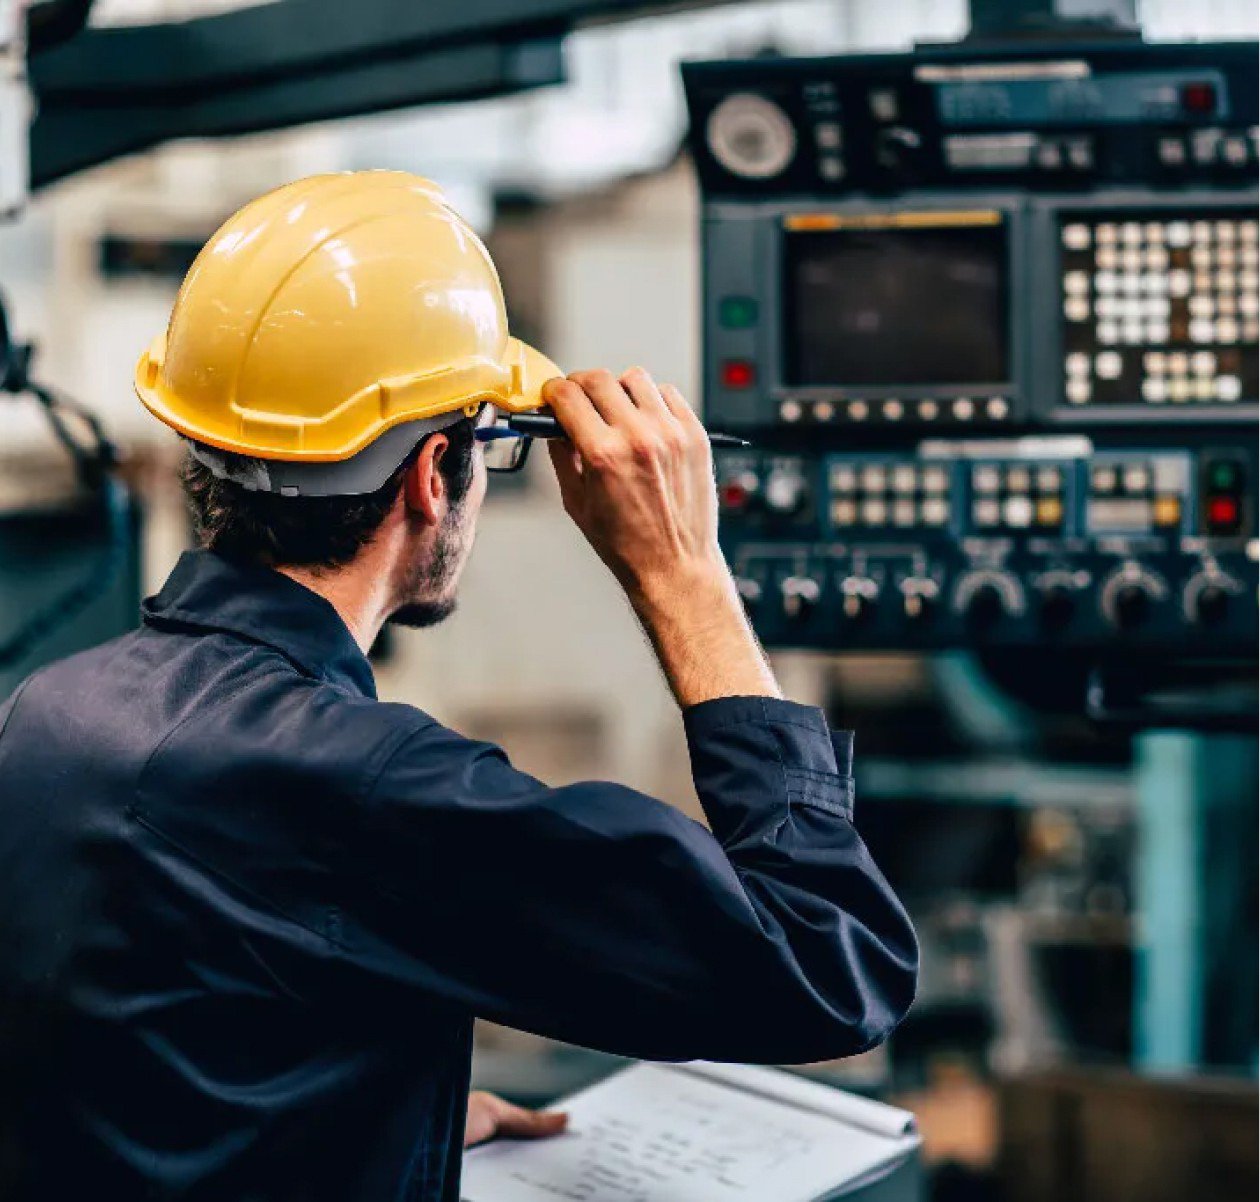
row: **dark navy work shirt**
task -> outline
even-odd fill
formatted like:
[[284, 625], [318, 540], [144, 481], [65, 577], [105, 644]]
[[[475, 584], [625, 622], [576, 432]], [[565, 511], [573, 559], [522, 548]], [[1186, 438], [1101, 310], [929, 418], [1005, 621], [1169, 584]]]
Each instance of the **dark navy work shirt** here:
[[0, 1177], [0, 1196], [24, 1201], [173, 1199], [236, 1202], [456, 1201], [474, 1016], [636, 1058], [802, 1062], [859, 1052], [883, 1039], [912, 1002], [918, 953], [910, 924], [851, 823], [851, 735], [828, 731], [819, 710], [763, 697], [711, 700], [684, 713], [695, 782], [713, 834], [667, 805], [614, 783], [550, 787], [514, 769], [499, 748], [464, 738], [412, 707], [378, 702], [369, 665], [331, 605], [281, 574], [196, 551], [185, 555], [133, 634], [38, 671], [0, 709]]

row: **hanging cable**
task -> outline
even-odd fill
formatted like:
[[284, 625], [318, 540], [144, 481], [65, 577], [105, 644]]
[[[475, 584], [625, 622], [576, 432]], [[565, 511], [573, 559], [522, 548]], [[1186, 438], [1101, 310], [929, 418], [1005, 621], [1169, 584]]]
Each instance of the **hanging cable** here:
[[93, 557], [85, 573], [42, 608], [28, 616], [16, 629], [0, 638], [0, 670], [23, 662], [40, 643], [74, 619], [108, 588], [122, 565], [129, 542], [130, 509], [127, 492], [114, 473], [119, 456], [98, 418], [83, 406], [30, 378], [33, 346], [17, 342], [11, 337], [4, 305], [0, 299], [0, 400], [29, 396], [41, 410], [55, 438], [71, 456], [79, 484], [102, 508], [106, 537], [100, 553]]

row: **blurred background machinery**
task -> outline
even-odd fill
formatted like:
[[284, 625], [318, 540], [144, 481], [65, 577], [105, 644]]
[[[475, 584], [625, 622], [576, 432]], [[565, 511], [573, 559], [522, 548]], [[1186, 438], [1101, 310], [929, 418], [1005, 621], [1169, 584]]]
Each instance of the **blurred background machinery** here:
[[[810, 1072], [912, 1103], [926, 1129], [938, 1198], [1169, 1198], [1254, 1195], [1256, 1068], [1257, 68], [1255, 5], [1237, 0], [1049, 3], [948, 0], [771, 0], [677, 7], [613, 0], [423, 4], [213, 0], [0, 0], [0, 212], [0, 284], [8, 303], [9, 391], [0, 390], [0, 653], [0, 693], [40, 662], [126, 629], [189, 537], [174, 478], [179, 446], [142, 416], [130, 393], [130, 366], [207, 234], [240, 203], [287, 178], [322, 170], [394, 165], [436, 177], [485, 234], [504, 277], [515, 327], [566, 366], [641, 362], [703, 401], [710, 425], [750, 436], [754, 449], [719, 462], [724, 541], [750, 611], [789, 692], [859, 730], [859, 826], [915, 914], [925, 951], [920, 1002], [886, 1050]], [[521, 766], [557, 781], [607, 774], [696, 808], [672, 704], [618, 594], [558, 514], [542, 462], [491, 495], [458, 615], [438, 632], [390, 635], [376, 650], [380, 691], [507, 746]], [[477, 1081], [528, 1100], [544, 1100], [604, 1070], [592, 1054], [485, 1027], [478, 1035]], [[538, 596], [541, 628], [526, 647], [496, 619], [504, 579]], [[106, 458], [64, 396], [81, 397], [122, 449], [118, 467]], [[94, 470], [49, 437], [50, 403]]]

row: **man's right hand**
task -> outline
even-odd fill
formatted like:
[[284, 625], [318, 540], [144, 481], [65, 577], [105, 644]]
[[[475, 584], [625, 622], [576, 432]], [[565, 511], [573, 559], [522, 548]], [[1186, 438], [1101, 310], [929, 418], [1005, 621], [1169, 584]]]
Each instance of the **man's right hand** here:
[[608, 371], [579, 372], [548, 383], [542, 394], [570, 438], [549, 444], [566, 511], [622, 585], [650, 635], [679, 703], [684, 706], [725, 695], [779, 695], [778, 688], [750, 629], [717, 541], [717, 499], [708, 438], [699, 420], [680, 393], [670, 385], [658, 386], [646, 372], [636, 367], [617, 379]]

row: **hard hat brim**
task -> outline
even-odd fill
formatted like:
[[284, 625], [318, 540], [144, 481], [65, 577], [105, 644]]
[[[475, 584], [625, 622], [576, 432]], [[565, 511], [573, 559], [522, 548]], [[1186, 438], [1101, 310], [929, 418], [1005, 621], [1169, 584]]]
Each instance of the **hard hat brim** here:
[[486, 402], [510, 413], [528, 412], [543, 406], [542, 390], [547, 381], [565, 374], [552, 360], [530, 345], [509, 336], [501, 363], [483, 361], [456, 373], [382, 382], [347, 400], [342, 409], [355, 409], [370, 417], [354, 437], [337, 445], [301, 446], [309, 430], [267, 421], [268, 430], [242, 410], [236, 410], [234, 419], [212, 425], [165, 388], [163, 376], [167, 339], [160, 335], [138, 359], [134, 377], [135, 392], [148, 411], [179, 434], [212, 448], [255, 458], [314, 463], [338, 462], [355, 456], [388, 431], [402, 425], [465, 409], [470, 416]]

